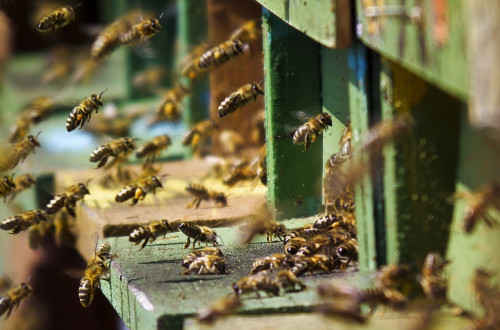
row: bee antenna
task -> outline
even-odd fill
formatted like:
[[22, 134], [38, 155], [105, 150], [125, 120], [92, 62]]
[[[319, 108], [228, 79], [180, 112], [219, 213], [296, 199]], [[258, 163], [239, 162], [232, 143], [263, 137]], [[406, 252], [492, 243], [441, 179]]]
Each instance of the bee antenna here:
[[224, 246], [225, 244], [221, 236], [217, 234], [216, 236], [219, 237], [223, 244]]
[[79, 7], [83, 6], [83, 3], [80, 3], [76, 4], [74, 7], [73, 5], [73, 9], [79, 8]]
[[106, 89], [99, 94], [99, 98], [101, 98], [101, 96], [109, 89]]
[[140, 141], [143, 139], [138, 138], [134, 138], [131, 140], [135, 142], [136, 141]]
[[265, 79], [264, 77], [259, 83], [261, 86], [262, 87], [264, 87]]
[[164, 14], [164, 12], [162, 12], [158, 18], [158, 20], [161, 20]]
[[40, 131], [36, 134], [35, 138], [39, 138], [38, 137], [42, 131]]
[[85, 185], [87, 186], [93, 179], [94, 178], [90, 178], [86, 181]]

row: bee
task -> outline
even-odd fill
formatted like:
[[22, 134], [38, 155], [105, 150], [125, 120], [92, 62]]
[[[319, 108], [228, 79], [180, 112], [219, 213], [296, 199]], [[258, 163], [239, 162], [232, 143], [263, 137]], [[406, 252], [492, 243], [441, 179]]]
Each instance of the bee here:
[[228, 272], [225, 259], [223, 257], [216, 255], [209, 254], [207, 255], [203, 255], [197, 258], [190, 263], [188, 269], [184, 271], [184, 275], [192, 273], [201, 274], [227, 274]]
[[338, 246], [336, 250], [336, 255], [338, 258], [341, 264], [341, 270], [345, 271], [347, 267], [351, 260], [356, 260], [357, 258], [358, 250], [358, 246], [357, 241], [353, 238], [352, 238]]
[[476, 191], [472, 193], [463, 191], [457, 193], [457, 197], [464, 198], [466, 199], [468, 203], [465, 208], [464, 213], [464, 229], [466, 233], [471, 233], [477, 223], [481, 220], [490, 227], [497, 222], [489, 215], [489, 209], [492, 208], [500, 211], [500, 185], [495, 182], [490, 182], [483, 185]]
[[338, 222], [343, 221], [344, 217], [342, 214], [330, 214], [315, 221], [313, 225], [314, 228], [323, 229], [327, 228], [334, 224]]
[[186, 146], [190, 145], [194, 152], [198, 152], [203, 141], [209, 138], [214, 130], [218, 128], [212, 120], [206, 120], [196, 124], [189, 130], [185, 133], [181, 141], [182, 145]]
[[255, 274], [272, 269], [283, 267], [287, 263], [288, 257], [286, 254], [280, 253], [276, 253], [269, 256], [257, 259], [252, 263], [252, 268], [249, 274]]
[[328, 273], [336, 267], [336, 263], [333, 257], [322, 254], [316, 254], [310, 257], [303, 257], [295, 259], [294, 264], [290, 270], [297, 276], [299, 276], [309, 271], [311, 275], [315, 272], [324, 273]]
[[81, 129], [86, 122], [90, 121], [92, 113], [95, 110], [98, 114], [99, 106], [103, 106], [101, 95], [107, 91], [106, 89], [99, 94], [100, 95], [94, 94], [80, 102], [71, 112], [67, 119], [66, 124], [66, 128], [68, 132], [72, 131], [78, 127]]
[[137, 246], [143, 239], [144, 241], [141, 246], [140, 251], [146, 246], [148, 242], [151, 243], [155, 241], [160, 235], [166, 236], [167, 232], [173, 232], [172, 228], [167, 220], [163, 219], [163, 220], [151, 222], [148, 226], [141, 226], [135, 229], [130, 233], [129, 238], [129, 242], [134, 242]]
[[298, 145], [304, 144], [304, 152], [308, 149], [311, 143], [315, 141], [317, 137], [318, 137], [322, 134], [323, 130], [327, 130], [328, 126], [332, 126], [332, 120], [331, 115], [325, 112], [326, 113], [319, 114], [313, 117], [308, 121], [304, 124], [299, 127], [295, 132], [293, 136], [293, 144]]
[[209, 255], [213, 255], [221, 257], [224, 257], [224, 255], [220, 249], [215, 247], [206, 247], [200, 250], [195, 250], [191, 251], [189, 255], [183, 260], [182, 265], [183, 268], [189, 268], [190, 264], [195, 260], [200, 257]]
[[243, 294], [255, 292], [260, 299], [259, 291], [263, 291], [269, 296], [279, 296], [280, 288], [274, 279], [267, 274], [260, 273], [254, 275], [243, 277], [233, 284], [233, 289], [236, 296], [239, 296]]
[[313, 237], [303, 243], [297, 251], [295, 255], [299, 258], [304, 257], [308, 257], [320, 252], [329, 254], [329, 250], [331, 241], [327, 235], [320, 234]]
[[298, 236], [300, 237], [295, 237], [288, 239], [284, 245], [284, 250], [287, 254], [294, 255], [295, 255], [302, 246], [303, 245], [307, 242], [305, 238]]
[[244, 46], [242, 42], [238, 40], [228, 40], [215, 47], [211, 48], [202, 55], [201, 55], [197, 61], [198, 68], [204, 70], [208, 70], [219, 66], [227, 62], [241, 54], [243, 54]]
[[0, 158], [0, 171], [10, 170], [16, 167], [20, 163], [24, 162], [24, 161], [28, 155], [35, 152], [35, 148], [41, 146], [37, 138], [40, 133], [40, 131], [36, 136], [30, 135], [25, 139], [17, 143], [11, 147], [7, 149], [7, 156], [2, 162]]
[[36, 250], [39, 246], [41, 246], [44, 240], [44, 239], [48, 232], [52, 231], [53, 228], [51, 223], [49, 222], [39, 222], [29, 226], [27, 236], [28, 234], [28, 241], [29, 245], [32, 250]]
[[111, 247], [108, 242], [103, 242], [100, 246], [95, 249], [95, 253], [88, 261], [84, 276], [81, 278], [78, 294], [81, 305], [86, 308], [92, 303], [96, 289], [100, 287], [100, 280], [109, 278], [110, 273], [110, 269], [107, 263], [107, 260], [111, 260], [115, 257], [110, 254]]
[[296, 278], [295, 274], [294, 274], [289, 270], [281, 270], [276, 276], [276, 281], [279, 287], [280, 287], [284, 290], [288, 291], [291, 290], [295, 290], [296, 285], [297, 286], [299, 287], [298, 291], [302, 291], [306, 289], [306, 285]]
[[413, 118], [409, 115], [401, 115], [389, 121], [381, 122], [370, 129], [364, 136], [362, 146], [363, 150], [373, 153], [377, 152], [387, 143], [394, 141], [408, 133], [414, 124]]
[[76, 217], [75, 211], [76, 201], [83, 200], [85, 195], [90, 195], [89, 191], [86, 184], [82, 183], [78, 183], [70, 186], [62, 193], [53, 197], [51, 201], [47, 205], [45, 211], [48, 214], [54, 214], [60, 210], [64, 207], [68, 213], [73, 217]]
[[42, 84], [45, 84], [60, 80], [65, 77], [69, 74], [73, 67], [70, 49], [68, 47], [61, 46], [53, 48], [47, 56], [47, 63], [42, 78]]
[[198, 66], [199, 58], [206, 52], [211, 48], [205, 43], [202, 43], [194, 48], [189, 54], [182, 59], [181, 64], [181, 74], [183, 77], [187, 77], [191, 80], [193, 80], [201, 74], [206, 71]]
[[[87, 59], [77, 66], [74, 73], [72, 77], [72, 82], [75, 84], [83, 83], [87, 83], [92, 77], [96, 71], [98, 67], [102, 64], [102, 60], [99, 60], [91, 57]], [[76, 127], [78, 125], [75, 125], [75, 129]], [[97, 113], [97, 108], [96, 111]]]
[[5, 275], [2, 275], [0, 278], [0, 293], [2, 293], [4, 292], [11, 287], [12, 287], [12, 280], [9, 276]]
[[51, 97], [45, 96], [40, 96], [31, 101], [29, 105], [22, 111], [21, 116], [30, 119], [33, 124], [36, 124], [40, 122], [44, 119], [51, 114], [54, 107], [54, 101]]
[[5, 230], [11, 230], [10, 234], [16, 235], [32, 226], [41, 222], [47, 222], [46, 211], [39, 209], [35, 209], [37, 210], [32, 210], [23, 212], [12, 217], [6, 219], [2, 221], [0, 225], [0, 229]]
[[154, 162], [156, 157], [166, 148], [171, 145], [171, 140], [169, 136], [165, 134], [166, 135], [161, 135], [154, 138], [149, 142], [142, 146], [137, 149], [136, 154], [137, 158], [142, 158], [146, 157], [145, 164], [152, 163]]
[[[222, 130], [219, 134], [219, 139], [222, 153], [226, 155], [233, 155], [239, 152], [243, 148], [245, 144], [245, 140], [240, 133], [233, 130]], [[256, 175], [253, 173], [252, 177]]]
[[14, 174], [10, 176], [6, 175], [0, 178], [0, 196], [4, 196], [4, 202], [6, 202], [6, 199], [9, 194], [13, 193], [17, 186], [13, 179]]
[[391, 265], [387, 265], [381, 268], [381, 273], [376, 279], [376, 284], [378, 287], [389, 288], [397, 288], [403, 283], [409, 280], [411, 275], [410, 269], [408, 265], [404, 264], [403, 265], [397, 264], [393, 264]]
[[20, 141], [27, 136], [32, 124], [30, 119], [22, 116], [19, 116], [16, 120], [15, 124], [13, 125], [9, 134], [7, 138], [7, 142], [12, 143], [16, 143]]
[[252, 167], [245, 161], [239, 162], [230, 166], [227, 173], [222, 180], [223, 184], [230, 186], [230, 187], [243, 180], [253, 179], [256, 175], [256, 174]]
[[272, 241], [273, 236], [277, 237], [281, 241], [283, 241], [283, 237], [286, 232], [286, 226], [283, 224], [276, 221], [272, 220], [272, 212], [265, 206], [256, 212], [255, 217], [249, 220], [246, 225], [242, 226], [243, 233], [240, 241], [243, 244], [248, 244], [253, 238], [256, 234], [266, 235], [268, 242]]
[[132, 198], [132, 205], [136, 205], [139, 200], [143, 200], [149, 192], [155, 194], [158, 187], [163, 189], [163, 186], [160, 180], [157, 176], [149, 176], [133, 184], [128, 186], [119, 191], [115, 197], [115, 202], [124, 202]]
[[[15, 186], [16, 187], [12, 189], [10, 193], [10, 201], [12, 201], [17, 195], [18, 194], [30, 188], [35, 184], [36, 184], [36, 178], [31, 174], [25, 174], [20, 176], [19, 176], [15, 179], [12, 181]], [[2, 188], [0, 188], [0, 189], [0, 195], [3, 195], [1, 194]], [[4, 184], [4, 181], [1, 183]], [[2, 186], [1, 184], [0, 187]]]
[[179, 120], [181, 113], [181, 104], [184, 97], [188, 95], [189, 89], [183, 85], [179, 85], [174, 88], [167, 91], [164, 96], [160, 104], [153, 119], [149, 123], [149, 127], [157, 123], [166, 121], [171, 122]]
[[190, 246], [190, 239], [192, 238], [194, 239], [193, 244], [193, 249], [198, 241], [200, 245], [201, 242], [210, 243], [215, 246], [218, 246], [217, 238], [218, 236], [216, 232], [210, 228], [205, 226], [200, 226], [188, 223], [180, 223], [177, 229], [183, 233], [183, 234], [187, 236], [187, 240], [184, 246], [184, 250]]
[[136, 17], [139, 17], [138, 12], [134, 10], [114, 21], [105, 27], [99, 34], [94, 41], [91, 46], [91, 57], [96, 60], [101, 60], [113, 52], [120, 44], [120, 37], [126, 33], [130, 28], [135, 21]]
[[32, 288], [28, 284], [22, 283], [13, 287], [6, 292], [7, 293], [0, 298], [0, 317], [7, 312], [6, 318], [8, 318], [13, 310], [17, 309], [21, 301], [28, 297], [32, 292]]
[[362, 303], [369, 303], [371, 311], [375, 305], [383, 305], [388, 306], [396, 310], [402, 309], [406, 307], [408, 302], [405, 296], [399, 291], [395, 289], [389, 288], [372, 288], [366, 289], [361, 291], [359, 301]]
[[319, 229], [314, 227], [313, 224], [309, 224], [302, 227], [294, 229], [286, 235], [284, 237], [284, 241], [285, 245], [290, 239], [297, 237], [307, 238], [315, 236], [322, 233], [322, 230]]
[[117, 158], [120, 156], [125, 157], [133, 151], [136, 147], [135, 141], [138, 139], [134, 139], [127, 137], [123, 137], [114, 140], [108, 143], [102, 145], [95, 149], [91, 154], [89, 158], [89, 162], [99, 162], [97, 168], [104, 166], [108, 161], [109, 157], [113, 157]]
[[326, 316], [333, 317], [337, 317], [342, 318], [348, 321], [353, 321], [360, 324], [365, 324], [367, 321], [367, 319], [361, 312], [360, 306], [356, 303], [350, 302], [340, 304], [338, 303], [327, 302], [319, 305], [317, 308], [319, 312]]
[[135, 74], [132, 80], [132, 86], [137, 89], [144, 90], [149, 90], [154, 88], [158, 85], [164, 80], [167, 75], [167, 72], [165, 68], [160, 66], [156, 66], [154, 67], [150, 67]]
[[60, 8], [41, 18], [37, 26], [38, 31], [45, 34], [49, 34], [54, 32], [73, 22], [75, 19], [74, 7], [73, 9], [71, 6], [65, 6]]
[[54, 238], [57, 246], [61, 246], [64, 244], [70, 247], [75, 247], [76, 237], [74, 233], [73, 233], [71, 229], [73, 226], [73, 221], [70, 222], [70, 218], [67, 212], [61, 211], [56, 214], [53, 220], [53, 224]]
[[238, 296], [231, 295], [231, 296], [226, 297], [217, 301], [211, 306], [207, 309], [200, 312], [197, 316], [197, 321], [203, 323], [212, 323], [218, 318], [229, 315], [235, 312], [237, 308], [238, 308], [242, 305], [241, 301]]
[[258, 39], [262, 34], [261, 19], [257, 20], [252, 20], [247, 22], [231, 34], [229, 41], [230, 40], [238, 40], [244, 43], [249, 43]]
[[200, 206], [201, 201], [205, 200], [207, 201], [212, 200], [216, 203], [221, 205], [223, 207], [227, 206], [227, 197], [224, 193], [220, 192], [213, 191], [208, 189], [204, 186], [197, 184], [191, 184], [186, 187], [186, 191], [195, 197], [192, 203], [188, 204], [187, 207], [188, 209], [194, 205], [196, 209]]
[[497, 329], [500, 324], [500, 319], [498, 316], [498, 310], [500, 306], [500, 292], [496, 287], [491, 285], [490, 282], [492, 274], [484, 269], [477, 269], [472, 279], [472, 287], [475, 292], [476, 298], [483, 308], [484, 312], [483, 316], [474, 320], [472, 329]]
[[426, 255], [422, 269], [422, 274], [425, 276], [436, 276], [441, 275], [444, 269], [449, 263], [449, 261], [445, 260], [443, 260], [442, 256], [437, 252], [431, 252]]
[[256, 100], [259, 95], [264, 95], [263, 83], [252, 82], [254, 83], [247, 84], [241, 87], [224, 99], [218, 108], [218, 117], [222, 118], [232, 113], [238, 109], [251, 102]]
[[130, 28], [127, 32], [120, 36], [119, 40], [121, 45], [136, 45], [142, 42], [151, 38], [156, 34], [161, 31], [161, 26], [158, 19], [153, 18], [151, 19], [147, 19], [133, 25]]
[[429, 299], [434, 300], [445, 299], [447, 290], [447, 283], [442, 274], [444, 268], [448, 263], [448, 261], [443, 260], [440, 254], [435, 252], [432, 252], [426, 255], [422, 269], [422, 274], [417, 276], [417, 280], [420, 284], [424, 292]]

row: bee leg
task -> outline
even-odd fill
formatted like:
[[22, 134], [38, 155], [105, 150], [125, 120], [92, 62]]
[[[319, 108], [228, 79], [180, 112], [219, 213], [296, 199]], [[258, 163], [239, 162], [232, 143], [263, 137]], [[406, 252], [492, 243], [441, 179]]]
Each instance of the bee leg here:
[[147, 244], [150, 237], [149, 233], [145, 238], [145, 239], [139, 250], [142, 250]]
[[183, 248], [185, 249], [189, 247], [190, 243], [190, 238], [188, 237], [186, 242]]
[[195, 205], [195, 209], [198, 209], [200, 204], [201, 204], [202, 199], [200, 196], [197, 200], [197, 201]]
[[98, 164], [96, 168], [99, 168], [105, 165], [108, 159], [108, 156], [105, 156]]
[[66, 203], [65, 207], [68, 213], [69, 214], [73, 217], [76, 217], [76, 214], [74, 209], [74, 205], [73, 205], [70, 203]]

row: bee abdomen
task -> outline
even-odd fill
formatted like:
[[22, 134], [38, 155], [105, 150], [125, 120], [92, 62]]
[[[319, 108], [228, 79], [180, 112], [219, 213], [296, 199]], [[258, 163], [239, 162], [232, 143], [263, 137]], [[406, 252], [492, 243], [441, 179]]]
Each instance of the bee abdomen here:
[[77, 120], [78, 113], [80, 112], [80, 108], [81, 107], [77, 106], [71, 112], [67, 119], [66, 124], [66, 128], [68, 132], [72, 131], [78, 126], [79, 122], [78, 118]]
[[316, 221], [313, 226], [314, 228], [323, 229], [328, 227], [335, 223], [343, 220], [343, 218], [341, 215], [335, 214], [331, 214], [317, 220]]
[[9, 296], [5, 296], [5, 297], [0, 298], [0, 316], [2, 316], [8, 309], [12, 301], [10, 297]]
[[1, 222], [0, 227], [0, 229], [4, 230], [8, 230], [15, 229], [18, 225], [18, 224], [21, 219], [19, 216], [16, 216], [8, 218]]
[[143, 227], [139, 227], [132, 231], [129, 236], [129, 241], [131, 242], [138, 243], [144, 239], [150, 231]]
[[112, 152], [110, 148], [106, 145], [102, 145], [94, 150], [91, 154], [89, 158], [89, 161], [92, 162], [97, 162], [101, 161], [104, 157], [109, 156]]
[[198, 226], [187, 223], [180, 223], [178, 227], [179, 231], [180, 231], [187, 236], [193, 238], [197, 238], [201, 233], [201, 231], [199, 227]]
[[135, 191], [137, 187], [132, 185], [120, 190], [115, 197], [115, 201], [118, 202], [123, 202], [135, 196]]
[[197, 184], [191, 184], [186, 187], [186, 191], [187, 191], [193, 195], [198, 196], [204, 196], [208, 194], [208, 192], [207, 188], [201, 185]]
[[60, 210], [64, 205], [65, 204], [66, 196], [67, 195], [62, 194], [54, 197], [47, 205], [45, 211], [48, 214], [53, 214]]
[[95, 288], [93, 282], [89, 279], [85, 277], [80, 281], [79, 292], [79, 294], [78, 294], [80, 302], [83, 307], [88, 307], [91, 303], [93, 300]]
[[136, 151], [136, 155], [138, 158], [142, 158], [156, 151], [157, 148], [156, 147], [153, 143], [149, 143], [141, 147]]

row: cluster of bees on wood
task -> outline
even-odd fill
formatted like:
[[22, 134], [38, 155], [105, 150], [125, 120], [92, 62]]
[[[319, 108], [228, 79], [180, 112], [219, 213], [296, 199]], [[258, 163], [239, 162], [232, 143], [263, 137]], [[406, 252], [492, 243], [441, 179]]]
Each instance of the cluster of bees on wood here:
[[[351, 130], [348, 123], [339, 142], [339, 151], [328, 158], [323, 186], [325, 195], [326, 213], [312, 224], [292, 229], [273, 220], [270, 211], [265, 209], [241, 227], [241, 244], [248, 244], [255, 235], [266, 235], [268, 243], [275, 238], [283, 242], [283, 252], [254, 260], [248, 275], [233, 283], [230, 294], [197, 315], [200, 322], [210, 322], [235, 312], [243, 305], [243, 296], [263, 292], [270, 296], [278, 296], [281, 292], [306, 290], [306, 286], [298, 277], [347, 270], [358, 254], [354, 192], [355, 180], [370, 169], [370, 162], [383, 146], [407, 134], [415, 123], [410, 115], [400, 115], [374, 126], [365, 136], [361, 148], [364, 153], [373, 156], [357, 162], [352, 161]], [[419, 274], [414, 277], [408, 265], [388, 265], [381, 269], [374, 288], [364, 289], [325, 282], [317, 287], [318, 294], [324, 301], [317, 310], [325, 315], [343, 318], [363, 324], [374, 307], [381, 305], [400, 310], [407, 308], [409, 283], [418, 283], [431, 301], [445, 301], [447, 285], [442, 273], [448, 262], [436, 253], [429, 253]], [[130, 115], [114, 128], [110, 123], [94, 130], [121, 136], [100, 146], [91, 153], [89, 161], [112, 173], [101, 183], [106, 186], [128, 182], [116, 195], [115, 201], [120, 203], [130, 201], [134, 205], [162, 186], [162, 177], [153, 166], [156, 158], [173, 143], [168, 135], [160, 135], [138, 148], [137, 139], [124, 136], [131, 122], [143, 114]], [[28, 210], [1, 221], [0, 228], [13, 235], [27, 230], [31, 248], [37, 248], [47, 232], [51, 231], [57, 240], [74, 243], [70, 220], [76, 217], [75, 206], [90, 193], [87, 182], [73, 185], [53, 197], [44, 209]], [[202, 249], [193, 249], [181, 263], [183, 274], [227, 274], [231, 272], [215, 231], [211, 228], [186, 222], [176, 223], [163, 219], [134, 229], [129, 236], [130, 243], [141, 244], [141, 250], [161, 236], [178, 230], [187, 237], [185, 249], [198, 243], [213, 244]], [[74, 82], [84, 82], [119, 45], [136, 46], [144, 43], [161, 31], [160, 19], [135, 10], [118, 18], [99, 32], [90, 48], [90, 57], [79, 70]], [[261, 37], [260, 20], [248, 22], [232, 33], [226, 41], [214, 47], [203, 45], [196, 47], [182, 63], [181, 75], [193, 80], [244, 53], [251, 43]], [[20, 113], [7, 139], [9, 144], [1, 149], [0, 172], [12, 171], [40, 146], [37, 135], [29, 135], [31, 127], [48, 117], [55, 106], [53, 98], [42, 96], [34, 100]], [[491, 227], [495, 222], [488, 213], [490, 209], [500, 209], [500, 186], [496, 183], [488, 183], [472, 193], [457, 193], [467, 201], [464, 218], [464, 230], [469, 234], [479, 221]], [[228, 187], [245, 180], [267, 184], [265, 137], [262, 131], [264, 113], [260, 112], [252, 123], [256, 128], [255, 139], [263, 144], [258, 156], [250, 162], [243, 161], [227, 166], [221, 179]], [[77, 293], [82, 307], [90, 306], [101, 280], [109, 279], [111, 261], [116, 258], [109, 243], [102, 242], [88, 261]], [[477, 270], [472, 283], [478, 300], [485, 307], [485, 315], [474, 321], [475, 328], [494, 328], [500, 324], [496, 311], [500, 294], [489, 282], [491, 274], [484, 270]], [[149, 122], [150, 126], [163, 122], [177, 121], [181, 118], [182, 100], [190, 93], [189, 88], [180, 84], [163, 93], [162, 100]], [[304, 120], [302, 125], [287, 135], [293, 137], [292, 143], [303, 147], [304, 152], [332, 125], [332, 116], [326, 112]], [[264, 80], [242, 85], [223, 100], [217, 110], [218, 118], [226, 117], [264, 94]], [[104, 90], [81, 101], [67, 116], [66, 127], [68, 132], [90, 126], [92, 114], [104, 106]], [[29, 284], [23, 283], [14, 286], [8, 277], [0, 279], [0, 315], [9, 316], [33, 291]], [[78, 6], [59, 7], [41, 17], [35, 26], [43, 34], [55, 33], [74, 21]], [[182, 144], [191, 147], [196, 155], [204, 155], [206, 142], [218, 127], [214, 121], [206, 120], [193, 125], [182, 139]], [[0, 194], [6, 203], [35, 184], [37, 179], [31, 174], [18, 175], [6, 174], [0, 178]], [[195, 198], [187, 207], [199, 208], [201, 201], [212, 201], [223, 208], [227, 203], [227, 195], [198, 184], [189, 184], [185, 190]], [[150, 68], [134, 77], [133, 85], [153, 89], [168, 73], [162, 68]], [[57, 54], [43, 81], [51, 82], [67, 74], [68, 68], [55, 67], [61, 62], [58, 58], [69, 54]], [[137, 158], [144, 159], [143, 173], [138, 176], [123, 167], [134, 150]], [[369, 304], [370, 310], [367, 315], [360, 307]], [[228, 152], [238, 149], [234, 145]], [[231, 136], [227, 140], [239, 140]]]

